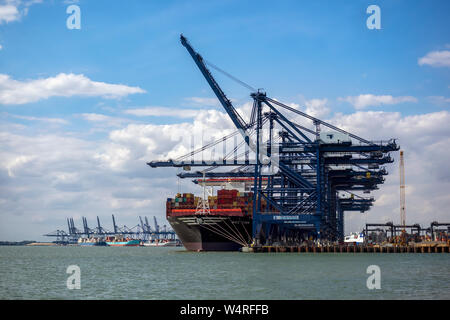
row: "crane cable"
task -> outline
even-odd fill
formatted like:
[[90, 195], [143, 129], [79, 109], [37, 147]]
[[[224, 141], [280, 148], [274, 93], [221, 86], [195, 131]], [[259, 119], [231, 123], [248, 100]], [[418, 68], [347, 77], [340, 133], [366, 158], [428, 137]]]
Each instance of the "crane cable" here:
[[245, 87], [251, 91], [254, 92], [258, 91], [257, 90], [248, 84], [242, 81], [235, 77], [223, 70], [218, 67], [212, 63], [206, 60], [203, 60], [205, 63], [217, 71], [221, 72], [223, 74], [239, 84]]

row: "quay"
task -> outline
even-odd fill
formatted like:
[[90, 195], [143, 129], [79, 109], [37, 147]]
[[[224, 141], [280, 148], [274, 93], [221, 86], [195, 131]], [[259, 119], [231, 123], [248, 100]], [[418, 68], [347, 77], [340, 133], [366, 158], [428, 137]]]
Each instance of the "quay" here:
[[241, 252], [268, 253], [449, 253], [450, 244], [446, 243], [442, 244], [431, 243], [429, 244], [421, 244], [400, 246], [372, 245], [310, 245], [288, 246], [266, 246], [244, 247]]

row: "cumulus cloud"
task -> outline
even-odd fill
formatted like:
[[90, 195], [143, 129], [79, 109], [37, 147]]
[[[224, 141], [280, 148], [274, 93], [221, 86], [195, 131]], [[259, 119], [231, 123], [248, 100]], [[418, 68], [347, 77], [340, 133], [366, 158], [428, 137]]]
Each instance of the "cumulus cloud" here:
[[[446, 124], [450, 119], [450, 112], [444, 111], [403, 117], [400, 113], [368, 111], [336, 116], [333, 120], [333, 124], [358, 135], [367, 138], [378, 140], [394, 137], [398, 139], [400, 145], [405, 154], [406, 187], [407, 193], [406, 201], [407, 223], [419, 223], [427, 227], [431, 221], [436, 220], [440, 221], [447, 220], [448, 215], [445, 209], [450, 203], [450, 197], [447, 191], [450, 187], [450, 170], [446, 164], [450, 156], [450, 151], [444, 147], [450, 140], [450, 128]], [[399, 186], [398, 153], [394, 153], [397, 162], [386, 166], [389, 172], [385, 184], [373, 193], [376, 199], [374, 207], [365, 215], [347, 215], [351, 219], [346, 222], [348, 227], [353, 229], [362, 228], [366, 220], [370, 222], [380, 221], [384, 217], [399, 224]]]
[[339, 101], [344, 101], [348, 102], [353, 105], [357, 109], [362, 109], [366, 108], [370, 106], [377, 106], [389, 104], [389, 105], [402, 103], [406, 102], [410, 102], [417, 103], [417, 98], [410, 96], [403, 96], [395, 97], [391, 95], [380, 95], [366, 94], [362, 94], [358, 96], [350, 96], [343, 98], [338, 98]]
[[429, 65], [433, 67], [450, 67], [450, 51], [448, 50], [444, 50], [442, 51], [433, 51], [426, 54], [425, 56], [418, 59], [418, 64], [421, 66], [425, 65]]
[[[131, 147], [123, 144], [115, 144], [110, 140], [91, 141], [84, 138], [75, 138], [72, 133], [60, 133], [30, 134], [26, 132], [14, 133], [0, 130], [0, 187], [0, 225], [1, 239], [43, 239], [42, 234], [65, 227], [65, 218], [74, 217], [77, 224], [83, 214], [92, 222], [98, 214], [103, 224], [110, 221], [113, 212], [120, 224], [135, 225], [139, 215], [155, 215], [161, 219], [164, 215], [161, 195], [171, 193], [177, 184], [167, 179], [168, 174], [164, 170], [151, 172], [145, 162], [133, 158], [135, 152]], [[111, 158], [105, 158], [108, 151]], [[14, 228], [20, 224], [20, 231]]]
[[325, 99], [315, 99], [307, 100], [305, 103], [306, 108], [305, 112], [310, 115], [314, 117], [320, 118], [325, 117], [330, 113], [330, 109], [328, 106], [328, 99], [324, 98]]
[[7, 23], [18, 20], [20, 17], [20, 13], [17, 7], [13, 5], [9, 4], [5, 5], [0, 5], [0, 24], [5, 23]]
[[37, 3], [42, 3], [42, 0], [31, 0], [27, 1], [15, 0], [5, 0], [2, 2], [0, 2], [0, 24], [13, 22], [21, 19], [21, 17], [27, 15], [30, 6]]
[[[176, 158], [191, 151], [191, 136], [195, 137], [195, 148], [209, 141], [217, 139], [236, 130], [226, 113], [215, 110], [198, 110], [198, 114], [193, 118], [177, 124], [158, 124], [124, 123], [110, 131], [108, 136], [99, 140], [88, 140], [85, 136], [59, 132], [34, 135], [26, 132], [26, 128], [17, 128], [15, 133], [11, 133], [4, 125], [0, 131], [0, 209], [1, 217], [0, 232], [4, 237], [19, 240], [28, 236], [12, 231], [14, 225], [19, 225], [32, 235], [39, 235], [65, 226], [65, 218], [73, 216], [78, 222], [82, 213], [92, 222], [98, 214], [103, 222], [109, 220], [112, 212], [122, 224], [133, 225], [139, 215], [154, 215], [161, 219], [164, 215], [164, 200], [177, 192], [176, 169], [151, 169], [145, 163], [151, 160]], [[331, 115], [329, 122], [364, 138], [377, 140], [396, 137], [405, 153], [407, 202], [407, 222], [429, 225], [431, 220], [446, 220], [448, 215], [444, 208], [450, 207], [450, 170], [446, 163], [450, 157], [450, 152], [446, 146], [450, 143], [450, 113], [446, 111], [418, 115], [404, 116], [397, 112], [359, 111], [348, 115], [339, 114]], [[385, 184], [372, 194], [378, 200], [368, 214], [346, 213], [346, 232], [360, 230], [366, 221], [399, 220], [399, 208], [398, 161], [387, 166], [389, 173]], [[93, 123], [111, 120], [107, 116], [96, 114], [83, 114], [85, 119]], [[180, 192], [200, 192], [191, 182], [181, 180]], [[313, 110], [327, 105], [327, 101], [312, 99], [309, 107]], [[237, 108], [244, 113], [251, 111], [251, 103]], [[214, 157], [219, 158], [221, 154], [219, 149]]]
[[[408, 217], [407, 221], [427, 225], [432, 220], [445, 220], [446, 213], [440, 209], [450, 205], [450, 198], [446, 191], [450, 185], [450, 172], [444, 162], [450, 157], [450, 153], [443, 146], [450, 142], [450, 129], [446, 124], [450, 119], [450, 113], [444, 111], [420, 115], [404, 116], [397, 112], [387, 112], [361, 111], [348, 115], [336, 114], [329, 121], [342, 128], [365, 138], [377, 140], [392, 138], [397, 138], [406, 156]], [[129, 125], [123, 129], [111, 132], [110, 139], [118, 148], [126, 146], [130, 149], [129, 159], [149, 160], [175, 158], [190, 151], [189, 139], [184, 136], [196, 135], [196, 147], [199, 142], [197, 138], [204, 131], [214, 135], [216, 139], [235, 129], [224, 113], [218, 112], [217, 114], [204, 112], [191, 122], [173, 125], [141, 125], [137, 124]], [[374, 208], [368, 213], [368, 217], [360, 214], [347, 214], [346, 231], [361, 229], [367, 219], [371, 221], [383, 221], [387, 219], [398, 222], [399, 210], [398, 183], [398, 162], [392, 165], [387, 165], [389, 173], [386, 183], [373, 193], [375, 198], [381, 200], [375, 202]], [[124, 168], [128, 166], [128, 162], [124, 161], [119, 167]], [[152, 174], [162, 169], [150, 169]], [[174, 181], [176, 178], [167, 177], [168, 180]], [[242, 105], [242, 110], [250, 109]], [[226, 123], [220, 123], [223, 119], [227, 119]], [[203, 125], [202, 130], [197, 126]], [[394, 153], [394, 158], [399, 155]], [[218, 129], [219, 124], [222, 129]]]
[[96, 96], [112, 99], [120, 98], [130, 94], [143, 93], [146, 91], [138, 87], [132, 87], [120, 84], [112, 84], [94, 81], [81, 74], [69, 74], [61, 73], [53, 77], [33, 80], [20, 81], [11, 79], [9, 75], [4, 74], [0, 74], [0, 104], [23, 104], [33, 102], [58, 96], [62, 97], [81, 96], [89, 97]]

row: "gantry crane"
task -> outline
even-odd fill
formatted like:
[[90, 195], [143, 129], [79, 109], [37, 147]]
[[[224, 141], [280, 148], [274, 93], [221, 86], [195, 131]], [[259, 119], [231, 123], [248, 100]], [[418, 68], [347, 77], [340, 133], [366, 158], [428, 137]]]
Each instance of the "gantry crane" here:
[[44, 235], [45, 236], [56, 237], [57, 241], [63, 243], [63, 242], [76, 243], [79, 237], [101, 237], [118, 235], [129, 236], [147, 241], [151, 237], [162, 239], [169, 239], [176, 240], [176, 233], [165, 225], [160, 229], [155, 216], [154, 218], [155, 226], [154, 230], [150, 227], [147, 216], [144, 224], [142, 217], [139, 217], [139, 224], [133, 227], [129, 228], [126, 226], [119, 227], [116, 223], [114, 215], [112, 215], [113, 229], [114, 230], [110, 231], [101, 226], [99, 217], [97, 215], [97, 227], [93, 229], [89, 228], [86, 216], [82, 218], [83, 229], [76, 228], [73, 218], [67, 218], [68, 233], [62, 230], [58, 230]]
[[[378, 189], [378, 185], [383, 183], [387, 171], [381, 165], [394, 162], [388, 152], [399, 150], [395, 140], [375, 142], [369, 141], [267, 96], [263, 90], [256, 90], [239, 80], [241, 84], [252, 90], [253, 107], [248, 123], [236, 110], [208, 69], [206, 63], [219, 71], [223, 71], [204, 60], [194, 49], [182, 34], [180, 39], [235, 126], [237, 131], [175, 160], [151, 161], [147, 163], [150, 167], [180, 167], [184, 168], [199, 167], [208, 167], [212, 169], [178, 174], [182, 178], [253, 177], [253, 212], [252, 221], [253, 243], [262, 243], [271, 234], [288, 234], [295, 237], [307, 235], [332, 240], [344, 239], [344, 212], [357, 210], [363, 212], [369, 209], [373, 203], [373, 198], [358, 197], [342, 198], [340, 192], [364, 191], [366, 193]], [[228, 139], [234, 138], [236, 134], [242, 135], [245, 149], [245, 159], [238, 159], [236, 149], [240, 146], [235, 146], [234, 150], [222, 159], [207, 161], [194, 159], [193, 155]], [[228, 172], [218, 172], [213, 169], [236, 167]], [[315, 128], [311, 129], [304, 125], [307, 120]], [[254, 152], [254, 159], [250, 160], [249, 153]], [[293, 117], [302, 120], [294, 122]], [[262, 202], [267, 204], [263, 209]], [[323, 127], [331, 131], [323, 131]], [[235, 157], [229, 160], [230, 155]]]

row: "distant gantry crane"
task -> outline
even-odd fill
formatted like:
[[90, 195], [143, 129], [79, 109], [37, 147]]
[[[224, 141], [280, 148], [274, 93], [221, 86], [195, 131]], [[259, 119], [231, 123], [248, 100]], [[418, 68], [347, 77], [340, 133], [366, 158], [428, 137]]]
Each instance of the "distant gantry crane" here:
[[[369, 141], [267, 96], [261, 89], [257, 90], [232, 76], [205, 60], [190, 44], [182, 34], [180, 39], [238, 131], [203, 146], [177, 159], [151, 161], [147, 163], [151, 168], [164, 167], [179, 167], [189, 171], [192, 167], [209, 167], [195, 172], [184, 172], [177, 175], [181, 178], [196, 178], [205, 183], [205, 179], [218, 178], [230, 179], [251, 178], [253, 195], [252, 226], [252, 243], [263, 244], [269, 238], [280, 235], [296, 238], [311, 238], [335, 241], [344, 239], [344, 211], [366, 212], [373, 205], [374, 197], [354, 196], [357, 191], [369, 193], [383, 183], [387, 171], [382, 165], [394, 162], [389, 153], [400, 149], [395, 140], [381, 141]], [[244, 86], [251, 91], [250, 96], [253, 100], [253, 107], [247, 121], [240, 115], [212, 75], [206, 64]], [[209, 148], [216, 148], [221, 143], [225, 145], [222, 159], [196, 160], [194, 156]], [[237, 141], [236, 136], [242, 136], [242, 142], [234, 145], [233, 149], [227, 153], [225, 149], [226, 141], [230, 139]], [[343, 194], [354, 194], [347, 197]]]
[[176, 234], [173, 230], [169, 229], [164, 225], [162, 229], [159, 226], [155, 217], [154, 216], [155, 227], [153, 230], [148, 223], [148, 219], [146, 216], [144, 224], [142, 217], [139, 217], [140, 223], [132, 228], [125, 226], [119, 227], [116, 223], [114, 215], [112, 215], [113, 228], [111, 232], [101, 226], [99, 217], [97, 215], [97, 227], [93, 229], [89, 228], [86, 216], [82, 218], [83, 229], [76, 228], [73, 218], [68, 218], [67, 220], [68, 232], [63, 230], [59, 230], [43, 235], [50, 237], [55, 237], [57, 243], [76, 243], [79, 238], [84, 237], [101, 237], [119, 235], [143, 240], [156, 239], [165, 239], [176, 240]]

